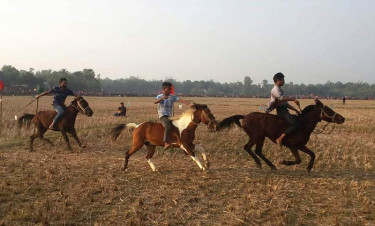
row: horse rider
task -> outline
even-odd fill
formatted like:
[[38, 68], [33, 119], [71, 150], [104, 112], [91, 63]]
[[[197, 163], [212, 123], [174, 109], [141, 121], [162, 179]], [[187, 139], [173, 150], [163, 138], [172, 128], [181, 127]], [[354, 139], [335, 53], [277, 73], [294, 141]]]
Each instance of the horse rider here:
[[164, 149], [170, 148], [171, 144], [169, 141], [170, 132], [172, 128], [172, 124], [170, 120], [169, 119], [172, 115], [172, 109], [174, 102], [179, 101], [187, 105], [188, 105], [192, 104], [190, 102], [182, 99], [175, 95], [171, 94], [171, 90], [172, 84], [169, 82], [163, 82], [162, 87], [162, 93], [156, 96], [154, 103], [154, 104], [158, 104], [158, 116], [161, 122], [165, 129], [164, 134], [163, 143], [164, 141]]
[[290, 126], [286, 130], [280, 137], [276, 139], [276, 144], [281, 145], [284, 138], [289, 134], [296, 130], [299, 126], [297, 120], [289, 113], [288, 108], [300, 114], [301, 112], [289, 104], [288, 101], [292, 101], [299, 106], [299, 101], [294, 97], [284, 96], [284, 91], [280, 88], [285, 84], [284, 75], [280, 72], [274, 75], [273, 80], [275, 84], [271, 92], [271, 99], [266, 109], [266, 113], [270, 112], [276, 108], [278, 116], [285, 120]]
[[79, 95], [75, 93], [67, 87], [67, 79], [65, 78], [60, 78], [59, 82], [59, 86], [54, 87], [48, 91], [46, 91], [36, 96], [35, 98], [38, 99], [42, 96], [49, 94], [54, 94], [53, 103], [53, 107], [57, 113], [50, 126], [49, 127], [50, 130], [53, 130], [54, 127], [62, 116], [64, 115], [66, 107], [64, 103], [68, 95], [78, 97]]

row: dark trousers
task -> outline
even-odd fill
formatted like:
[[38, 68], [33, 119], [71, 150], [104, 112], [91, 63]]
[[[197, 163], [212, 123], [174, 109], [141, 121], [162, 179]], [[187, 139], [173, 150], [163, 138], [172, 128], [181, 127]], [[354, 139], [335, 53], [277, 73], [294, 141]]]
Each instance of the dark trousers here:
[[169, 141], [169, 137], [171, 129], [172, 129], [172, 124], [170, 120], [169, 121], [169, 116], [163, 116], [159, 118], [161, 119], [160, 120], [165, 129], [164, 134], [163, 142], [164, 140], [164, 142], [168, 142]]
[[287, 122], [290, 125], [284, 133], [286, 135], [290, 134], [291, 133], [300, 127], [296, 119], [290, 114], [288, 110], [282, 110], [284, 111], [277, 112], [277, 115]]

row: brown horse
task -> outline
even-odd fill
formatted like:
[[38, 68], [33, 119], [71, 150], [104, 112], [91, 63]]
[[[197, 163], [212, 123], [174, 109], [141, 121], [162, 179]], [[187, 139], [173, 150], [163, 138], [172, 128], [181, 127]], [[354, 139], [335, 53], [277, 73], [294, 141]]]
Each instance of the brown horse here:
[[[70, 145], [69, 140], [66, 133], [70, 133], [76, 141], [80, 147], [83, 147], [76, 133], [75, 126], [74, 128], [76, 117], [79, 112], [89, 117], [93, 115], [93, 112], [89, 106], [88, 102], [81, 97], [77, 97], [72, 101], [70, 105], [66, 108], [65, 113], [62, 118], [58, 121], [57, 126], [52, 130], [61, 132], [67, 145], [67, 150], [73, 151]], [[36, 132], [30, 137], [30, 151], [34, 151], [33, 147], [33, 143], [34, 139], [38, 138], [49, 143], [49, 144], [53, 145], [52, 141], [44, 137], [44, 133], [48, 130], [49, 126], [52, 122], [57, 113], [56, 111], [40, 111], [33, 117], [32, 122], [36, 128]]]
[[[182, 149], [196, 162], [200, 169], [205, 170], [199, 160], [195, 155], [194, 150], [200, 150], [207, 168], [209, 164], [205, 153], [203, 147], [194, 144], [193, 142], [195, 138], [195, 131], [197, 127], [201, 122], [207, 125], [212, 131], [217, 130], [218, 124], [210, 110], [206, 105], [193, 104], [190, 111], [185, 112], [179, 119], [173, 119], [172, 122], [173, 126], [171, 131], [170, 138], [173, 147], [178, 147]], [[125, 128], [135, 128], [133, 132], [132, 145], [129, 151], [125, 152], [125, 157], [124, 170], [126, 170], [128, 165], [128, 161], [131, 155], [146, 145], [148, 152], [146, 158], [153, 171], [158, 171], [151, 160], [157, 146], [164, 146], [163, 138], [164, 128], [161, 123], [151, 122], [144, 122], [138, 125], [134, 124], [136, 123], [121, 124], [111, 130], [111, 139], [116, 140], [117, 138]]]
[[[235, 115], [222, 120], [219, 124], [219, 129], [227, 128], [234, 123], [242, 128], [246, 132], [250, 139], [244, 148], [252, 157], [261, 169], [261, 163], [257, 155], [266, 162], [266, 164], [275, 170], [277, 168], [262, 154], [262, 148], [266, 136], [275, 143], [276, 139], [290, 126], [283, 120], [275, 115], [256, 112], [244, 116], [242, 115]], [[309, 173], [313, 166], [315, 158], [315, 154], [308, 148], [306, 146], [311, 134], [314, 130], [318, 122], [322, 120], [332, 123], [342, 124], [345, 120], [345, 118], [328, 107], [318, 100], [316, 99], [316, 104], [307, 106], [302, 112], [301, 116], [297, 116], [300, 126], [298, 129], [289, 135], [283, 140], [283, 144], [290, 149], [296, 161], [282, 161], [281, 164], [286, 165], [293, 165], [302, 163], [298, 151], [299, 150], [311, 156], [307, 169]], [[255, 155], [251, 149], [256, 144]], [[244, 119], [241, 125], [239, 119]]]

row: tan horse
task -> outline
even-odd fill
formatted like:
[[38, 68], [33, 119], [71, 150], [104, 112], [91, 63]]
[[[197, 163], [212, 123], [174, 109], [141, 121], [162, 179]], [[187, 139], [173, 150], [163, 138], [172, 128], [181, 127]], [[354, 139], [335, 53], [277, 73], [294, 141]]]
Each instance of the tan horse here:
[[[76, 141], [80, 147], [83, 147], [76, 133], [75, 126], [74, 128], [76, 117], [79, 112], [87, 116], [92, 116], [93, 112], [89, 106], [88, 102], [81, 97], [77, 97], [72, 101], [70, 105], [66, 108], [65, 113], [59, 121], [53, 131], [60, 131], [62, 134], [67, 145], [68, 150], [72, 151], [67, 134], [70, 133]], [[47, 132], [49, 126], [52, 122], [57, 113], [56, 111], [40, 111], [33, 117], [32, 122], [36, 129], [36, 131], [30, 138], [30, 151], [34, 151], [33, 146], [33, 141], [38, 138], [52, 145], [53, 145], [52, 141], [47, 138], [43, 136], [45, 132]], [[22, 115], [19, 120], [23, 118]]]
[[[200, 169], [205, 170], [199, 160], [195, 155], [194, 150], [200, 150], [204, 159], [206, 168], [209, 164], [207, 157], [204, 151], [203, 147], [194, 144], [193, 142], [195, 138], [195, 132], [197, 127], [201, 122], [207, 125], [212, 131], [216, 131], [218, 128], [218, 124], [210, 110], [206, 105], [195, 104], [191, 105], [192, 109], [186, 112], [178, 119], [173, 119], [172, 121], [173, 127], [170, 135], [170, 139], [173, 147], [178, 147], [182, 149], [196, 162]], [[138, 125], [134, 123], [122, 124], [112, 129], [111, 134], [112, 139], [116, 140], [117, 138], [125, 128], [135, 128], [133, 132], [132, 145], [129, 151], [125, 152], [125, 157], [124, 170], [127, 170], [128, 162], [129, 157], [144, 146], [142, 145], [146, 145], [148, 152], [146, 158], [152, 170], [157, 171], [155, 166], [151, 160], [157, 146], [164, 146], [163, 138], [164, 128], [161, 123], [151, 122], [144, 122]]]

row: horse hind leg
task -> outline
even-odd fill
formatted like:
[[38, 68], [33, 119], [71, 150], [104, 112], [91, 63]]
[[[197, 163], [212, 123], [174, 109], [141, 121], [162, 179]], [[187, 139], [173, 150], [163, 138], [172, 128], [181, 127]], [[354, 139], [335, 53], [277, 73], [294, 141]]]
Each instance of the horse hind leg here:
[[40, 122], [39, 121], [36, 127], [35, 125], [36, 129], [36, 132], [31, 136], [30, 137], [30, 142], [29, 146], [30, 148], [30, 152], [34, 152], [33, 143], [36, 138], [39, 138], [43, 140], [43, 135], [46, 131], [46, 130]]
[[195, 150], [199, 150], [201, 153], [202, 157], [204, 161], [205, 168], [208, 169], [210, 167], [210, 163], [207, 157], [207, 153], [206, 155], [204, 148], [203, 147], [199, 145], [195, 145]]
[[49, 139], [47, 137], [46, 139], [43, 135], [39, 137], [40, 139], [46, 142], [52, 146], [54, 146], [53, 142]]
[[204, 171], [206, 170], [205, 167], [203, 167], [201, 163], [197, 157], [196, 157], [195, 153], [188, 149], [184, 147], [184, 145], [179, 146], [186, 152], [189, 154], [193, 161], [197, 164], [200, 169]]
[[158, 171], [157, 169], [151, 160], [155, 151], [156, 147], [155, 145], [147, 144], [146, 144], [148, 151], [146, 158], [148, 163], [150, 166], [153, 172], [157, 172]]
[[36, 138], [40, 136], [37, 134], [39, 132], [35, 133], [31, 136], [30, 137], [30, 145], [29, 143], [30, 147], [30, 152], [33, 152], [34, 151], [33, 147], [33, 143]]
[[124, 166], [122, 170], [125, 170], [126, 172], [128, 165], [128, 161], [131, 155], [133, 154], [140, 149], [141, 149], [144, 144], [140, 142], [136, 142], [138, 143], [133, 143], [129, 151], [128, 150], [125, 154], [124, 160], [125, 158], [124, 165]]
[[261, 162], [259, 158], [252, 152], [251, 148], [254, 146], [255, 142], [252, 142], [254, 141], [250, 139], [248, 143], [244, 146], [244, 150], [247, 151], [254, 160], [256, 163], [259, 169], [260, 167], [261, 169]]
[[264, 143], [264, 138], [262, 138], [262, 139], [256, 142], [256, 148], [255, 153], [270, 167], [271, 167], [272, 170], [277, 170], [277, 169], [272, 163], [272, 162], [265, 157], [262, 152], [262, 148]]
[[295, 161], [290, 161], [284, 160], [280, 162], [280, 164], [287, 165], [287, 166], [299, 164], [301, 163], [301, 159], [298, 152], [298, 149], [294, 148], [292, 148], [290, 149], [292, 153], [295, 158]]

